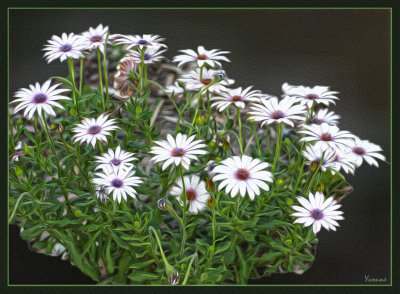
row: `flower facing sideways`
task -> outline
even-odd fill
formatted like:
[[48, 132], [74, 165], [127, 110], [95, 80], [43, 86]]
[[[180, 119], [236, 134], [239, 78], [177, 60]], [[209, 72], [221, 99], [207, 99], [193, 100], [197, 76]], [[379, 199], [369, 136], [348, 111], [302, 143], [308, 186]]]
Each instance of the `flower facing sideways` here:
[[188, 49], [182, 50], [178, 50], [184, 54], [173, 57], [173, 62], [179, 62], [177, 67], [179, 67], [186, 63], [191, 62], [197, 62], [198, 67], [202, 67], [204, 65], [208, 65], [211, 67], [220, 66], [221, 68], [221, 63], [218, 61], [223, 61], [230, 62], [230, 60], [221, 54], [227, 54], [231, 52], [227, 51], [219, 51], [219, 49], [207, 50], [202, 46], [199, 46], [196, 53], [194, 50]]
[[234, 105], [240, 108], [245, 109], [245, 102], [250, 101], [258, 101], [262, 95], [260, 91], [256, 90], [251, 91], [252, 86], [251, 86], [243, 90], [242, 91], [242, 87], [234, 89], [227, 89], [227, 91], [221, 93], [217, 96], [210, 99], [215, 102], [211, 106], [218, 108], [219, 112], [223, 112], [225, 109], [231, 105]]
[[49, 39], [48, 42], [49, 44], [45, 45], [44, 51], [48, 51], [44, 55], [48, 63], [49, 63], [58, 58], [60, 58], [61, 63], [68, 58], [76, 59], [83, 58], [84, 56], [81, 51], [88, 49], [87, 43], [82, 36], [73, 34], [73, 33], [69, 34], [63, 33], [61, 38], [57, 36], [53, 35], [50, 41]]
[[[196, 175], [193, 175], [184, 177], [185, 194], [186, 201], [189, 205], [189, 212], [196, 214], [207, 206], [207, 202], [210, 197], [209, 193], [207, 192], [205, 182], [200, 180], [200, 178]], [[178, 179], [175, 186], [171, 189], [171, 195], [175, 196], [180, 203], [183, 204], [181, 198], [183, 191], [182, 179]]]
[[334, 112], [328, 112], [328, 109], [321, 109], [315, 115], [314, 114], [310, 120], [311, 125], [312, 124], [316, 124], [321, 125], [322, 123], [326, 123], [329, 125], [337, 125], [338, 123], [338, 119], [341, 117], [338, 115], [334, 114]]
[[166, 40], [158, 35], [144, 34], [143, 36], [137, 35], [131, 36], [133, 35], [126, 35], [116, 34], [118, 35], [113, 35], [114, 45], [122, 45], [122, 44], [127, 46], [126, 49], [129, 50], [136, 47], [140, 49], [144, 47], [148, 48], [153, 47], [168, 47], [164, 44], [160, 43], [160, 42]]
[[217, 188], [221, 191], [225, 186], [225, 192], [231, 195], [232, 198], [236, 196], [239, 192], [243, 198], [247, 192], [251, 200], [253, 200], [255, 196], [260, 194], [260, 188], [266, 191], [269, 191], [269, 187], [265, 182], [272, 182], [272, 173], [265, 170], [271, 164], [264, 162], [262, 162], [258, 159], [254, 159], [248, 156], [244, 155], [242, 157], [236, 156], [223, 160], [220, 165], [216, 166], [212, 171], [213, 181], [222, 181]]
[[97, 140], [107, 142], [106, 136], [111, 134], [109, 132], [118, 128], [115, 124], [115, 119], [108, 119], [108, 115], [102, 114], [96, 119], [83, 118], [80, 124], [77, 124], [75, 128], [71, 131], [77, 134], [73, 135], [74, 142], [80, 141], [82, 144], [85, 140], [87, 144], [91, 143], [94, 149]]
[[23, 88], [18, 91], [13, 95], [17, 98], [10, 103], [16, 103], [20, 102], [18, 106], [15, 108], [14, 113], [15, 113], [25, 108], [24, 116], [28, 116], [30, 120], [36, 111], [41, 118], [43, 109], [48, 115], [55, 116], [56, 114], [52, 107], [54, 106], [63, 109], [65, 108], [56, 101], [58, 100], [72, 100], [68, 97], [60, 95], [60, 94], [71, 90], [67, 89], [56, 89], [60, 84], [54, 84], [50, 88], [51, 80], [47, 80], [41, 87], [39, 83], [37, 83], [28, 87], [31, 89]]
[[286, 95], [295, 98], [295, 100], [311, 108], [314, 103], [320, 103], [329, 106], [329, 104], [335, 104], [335, 100], [340, 99], [335, 96], [338, 92], [329, 90], [329, 87], [325, 86], [316, 86], [312, 88], [303, 86], [293, 86], [286, 83], [282, 85], [282, 89]]
[[82, 33], [82, 35], [87, 44], [88, 49], [91, 50], [99, 48], [99, 49], [103, 54], [106, 39], [108, 31], [108, 26], [103, 27], [103, 25], [99, 24], [97, 28], [94, 28], [90, 27], [88, 31]]
[[349, 154], [351, 154], [356, 166], [360, 166], [364, 159], [369, 165], [373, 165], [379, 168], [378, 162], [375, 160], [378, 159], [385, 161], [385, 156], [379, 153], [383, 150], [380, 146], [370, 142], [367, 140], [362, 140], [355, 136], [355, 142], [350, 146]]
[[[185, 85], [185, 89], [191, 91], [198, 91], [206, 87], [212, 83], [214, 79], [214, 76], [219, 74], [219, 71], [203, 69], [202, 76], [201, 73], [201, 69], [197, 68], [189, 73], [182, 76], [178, 81], [183, 83]], [[218, 82], [211, 85], [208, 89], [210, 93], [217, 94], [227, 90], [226, 87], [233, 84], [235, 80], [229, 79], [227, 80], [222, 80]]]
[[119, 203], [122, 201], [122, 197], [127, 202], [127, 195], [133, 198], [136, 198], [137, 191], [132, 187], [138, 186], [143, 181], [138, 177], [134, 176], [135, 172], [132, 168], [128, 169], [124, 169], [114, 170], [111, 169], [101, 172], [94, 173], [97, 177], [92, 180], [95, 185], [99, 186], [103, 186], [105, 190], [107, 195], [113, 193], [113, 199]]
[[336, 231], [336, 227], [339, 225], [336, 220], [342, 220], [345, 218], [342, 216], [343, 212], [338, 210], [341, 206], [335, 201], [333, 197], [324, 200], [324, 195], [320, 192], [316, 192], [315, 197], [310, 191], [309, 196], [309, 200], [301, 196], [297, 197], [298, 200], [302, 206], [291, 206], [296, 212], [290, 215], [297, 217], [294, 223], [302, 223], [305, 227], [313, 225], [313, 231], [315, 235], [321, 230], [321, 226], [328, 230], [332, 229], [332, 230]]
[[[334, 150], [330, 148], [325, 148], [320, 146], [308, 145], [302, 153], [305, 158], [307, 159], [305, 163], [310, 166], [310, 168], [314, 169], [315, 170], [320, 164], [320, 169], [324, 172], [327, 168], [336, 169], [336, 165], [335, 160], [336, 154]], [[324, 155], [322, 163], [321, 164], [322, 155]]]
[[[148, 47], [143, 54], [143, 63], [145, 64], [149, 64], [160, 61], [160, 60], [164, 58], [164, 57], [160, 55], [167, 50], [160, 50], [159, 52], [159, 47]], [[130, 51], [126, 56], [126, 58], [132, 59], [133, 61], [137, 63], [141, 63], [142, 57], [142, 53], [139, 51]]]
[[203, 140], [194, 140], [195, 135], [188, 138], [187, 135], [183, 135], [180, 133], [178, 133], [175, 140], [169, 133], [167, 136], [167, 140], [153, 142], [159, 146], [153, 146], [150, 152], [155, 155], [152, 159], [155, 163], [164, 161], [162, 168], [164, 171], [169, 165], [174, 164], [177, 166], [182, 165], [185, 169], [189, 169], [191, 159], [197, 160], [197, 155], [207, 154], [206, 150], [200, 150], [208, 145], [203, 144]]

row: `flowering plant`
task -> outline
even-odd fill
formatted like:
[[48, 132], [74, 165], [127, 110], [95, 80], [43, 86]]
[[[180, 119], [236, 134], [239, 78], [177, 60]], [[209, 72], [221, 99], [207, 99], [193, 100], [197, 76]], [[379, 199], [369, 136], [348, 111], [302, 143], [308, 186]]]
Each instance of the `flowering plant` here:
[[161, 55], [168, 49], [159, 35], [110, 35], [108, 27], [99, 26], [79, 35], [73, 34], [52, 37], [44, 48], [47, 61], [68, 61], [69, 77], [52, 77], [43, 83], [20, 89], [11, 103], [9, 147], [11, 152], [10, 171], [9, 223], [20, 225], [22, 238], [30, 242], [34, 250], [68, 260], [95, 281], [114, 284], [196, 284], [245, 283], [249, 280], [280, 272], [302, 273], [311, 266], [316, 254], [317, 234], [321, 229], [336, 230], [343, 218], [339, 203], [352, 190], [342, 173], [354, 173], [364, 160], [369, 164], [378, 166], [376, 159], [385, 160], [380, 147], [337, 127], [339, 116], [326, 108], [336, 102], [338, 93], [324, 86], [307, 87], [283, 84], [280, 98], [254, 90], [251, 86], [234, 88], [234, 83], [222, 69], [222, 62], [228, 62], [227, 51], [209, 50], [200, 45], [196, 51], [188, 49], [173, 58], [174, 65]]

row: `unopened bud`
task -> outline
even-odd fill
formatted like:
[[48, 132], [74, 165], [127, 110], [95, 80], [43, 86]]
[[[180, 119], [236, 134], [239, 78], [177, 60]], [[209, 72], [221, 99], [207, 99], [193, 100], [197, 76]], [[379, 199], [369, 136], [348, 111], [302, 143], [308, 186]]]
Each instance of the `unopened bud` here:
[[206, 179], [206, 189], [208, 190], [212, 190], [214, 186], [214, 184], [212, 180], [210, 179]]
[[198, 114], [196, 118], [196, 122], [195, 120], [197, 126], [200, 127], [204, 124], [204, 120], [202, 116], [199, 114]]
[[230, 149], [230, 143], [227, 141], [226, 140], [223, 144], [223, 148], [225, 151], [229, 151]]
[[174, 272], [168, 279], [169, 284], [173, 285], [177, 285], [179, 282], [179, 274], [178, 272]]
[[76, 112], [76, 110], [72, 108], [71, 110], [70, 108], [70, 112], [69, 112], [71, 116], [75, 116]]
[[217, 144], [213, 141], [211, 141], [208, 145], [211, 150], [215, 149], [216, 145]]
[[282, 187], [284, 184], [284, 180], [283, 179], [279, 179], [277, 182], [277, 186], [280, 187]]
[[167, 202], [165, 198], [162, 198], [158, 200], [157, 203], [159, 209], [161, 210], [165, 210], [166, 208]]
[[16, 166], [15, 171], [17, 176], [22, 176], [23, 172], [21, 168], [17, 167]]
[[288, 203], [286, 204], [290, 206], [294, 204], [293, 199], [289, 199], [291, 198], [287, 199], [286, 203]]
[[140, 225], [139, 221], [135, 221], [134, 224], [135, 227], [138, 228], [140, 227]]
[[22, 125], [23, 121], [20, 117], [17, 121], [17, 125], [20, 126]]
[[207, 201], [207, 205], [211, 208], [215, 205], [215, 200], [213, 198], [209, 198]]
[[324, 189], [324, 184], [321, 182], [317, 184], [316, 189], [318, 191], [322, 192]]
[[142, 107], [138, 106], [135, 111], [136, 111], [136, 114], [141, 114], [142, 112]]
[[74, 213], [76, 217], [79, 217], [83, 215], [81, 214], [83, 214], [81, 210], [77, 209], [77, 211], [76, 209]]
[[215, 162], [217, 163], [221, 162], [222, 159], [220, 157], [216, 157]]

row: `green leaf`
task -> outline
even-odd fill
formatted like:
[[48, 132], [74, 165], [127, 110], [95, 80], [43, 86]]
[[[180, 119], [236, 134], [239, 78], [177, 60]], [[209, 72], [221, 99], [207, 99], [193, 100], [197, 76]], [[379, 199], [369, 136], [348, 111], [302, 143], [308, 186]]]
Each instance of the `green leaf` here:
[[112, 229], [107, 230], [109, 231], [113, 239], [120, 247], [125, 249], [129, 249], [129, 245], [119, 237], [117, 235]]
[[128, 275], [128, 278], [132, 281], [137, 282], [141, 282], [153, 280], [161, 278], [159, 277], [161, 276], [148, 272], [142, 271], [136, 270], [138, 271], [133, 271], [132, 273]]
[[220, 248], [219, 245], [215, 251], [215, 255], [216, 255], [225, 251], [231, 246], [232, 242], [231, 241], [227, 241], [229, 242], [225, 242]]

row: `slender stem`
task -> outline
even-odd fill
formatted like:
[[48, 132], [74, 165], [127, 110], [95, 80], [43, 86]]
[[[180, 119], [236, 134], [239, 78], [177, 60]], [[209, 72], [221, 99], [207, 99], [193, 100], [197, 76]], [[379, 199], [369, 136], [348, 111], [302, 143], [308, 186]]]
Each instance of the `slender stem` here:
[[304, 170], [305, 158], [303, 158], [302, 163], [299, 174], [298, 178], [296, 182], [296, 184], [293, 190], [293, 192], [296, 192], [299, 184], [300, 184], [301, 179], [303, 171]]
[[195, 122], [197, 117], [197, 114], [199, 109], [201, 98], [201, 96], [199, 96], [198, 99], [197, 104], [194, 115], [191, 126], [192, 126], [191, 128], [188, 136], [190, 136], [193, 128], [195, 126]]
[[98, 144], [99, 142], [99, 146], [101, 153], [104, 153], [104, 150], [101, 142], [99, 139]]
[[184, 252], [184, 248], [186, 241], [186, 216], [187, 204], [187, 200], [185, 184], [183, 174], [183, 169], [181, 165], [180, 167], [180, 174], [182, 181], [183, 193], [181, 196], [181, 198], [184, 204], [182, 218], [182, 240], [181, 245], [180, 258], [182, 259]]
[[107, 45], [109, 36], [109, 32], [108, 30], [106, 37], [106, 39], [104, 45], [103, 59], [104, 73], [105, 82], [106, 90], [107, 108], [108, 110], [109, 108], [109, 98], [108, 81], [107, 63], [106, 55]]
[[155, 85], [165, 93], [168, 97], [170, 101], [171, 101], [175, 108], [179, 115], [180, 112], [179, 109], [174, 100], [172, 96], [171, 96], [167, 93], [165, 88], [163, 87], [158, 83], [152, 80], [147, 80], [150, 84], [154, 84]]
[[314, 181], [317, 174], [320, 169], [321, 165], [322, 165], [325, 153], [325, 150], [322, 155], [321, 159], [317, 167], [312, 176], [309, 184], [305, 192], [304, 191], [304, 195], [308, 195], [308, 193]]
[[208, 90], [207, 92], [207, 120], [206, 118], [207, 123], [206, 136], [206, 141], [208, 138], [209, 128], [211, 113], [211, 109], [210, 94]]
[[256, 143], [258, 151], [259, 157], [263, 156], [262, 155], [261, 151], [260, 144], [258, 137], [256, 128], [255, 123], [255, 122], [250, 123], [252, 124], [253, 128], [253, 134], [256, 141]]
[[[144, 65], [144, 73], [145, 81], [144, 79], [145, 85], [145, 93], [146, 91], [148, 86], [147, 75], [147, 67], [148, 66]], [[148, 110], [148, 94], [146, 94], [145, 99], [145, 109]]]
[[155, 227], [149, 226], [148, 230], [155, 236], [157, 242], [159, 247], [160, 253], [164, 262], [166, 266], [169, 266], [169, 264], [164, 253], [159, 237], [155, 229], [153, 228]]
[[75, 83], [75, 76], [74, 71], [73, 60], [70, 58], [67, 59], [70, 74], [71, 78], [72, 85], [73, 89], [72, 88], [73, 94], [74, 105], [76, 109], [76, 111], [79, 115], [79, 108], [77, 98], [76, 88]]
[[98, 64], [99, 80], [101, 95], [102, 99], [103, 111], [105, 111], [105, 107], [104, 94], [102, 78], [101, 58], [101, 52], [99, 48], [97, 48], [98, 62]]
[[242, 132], [242, 125], [241, 120], [240, 111], [239, 107], [235, 105], [237, 112], [238, 121], [239, 127], [239, 144], [241, 155], [242, 157], [243, 155], [243, 149]]
[[282, 136], [282, 123], [278, 123], [277, 128], [277, 141], [276, 146], [275, 155], [273, 163], [271, 170], [271, 172], [274, 172], [277, 163], [279, 158], [281, 146]]
[[270, 147], [270, 127], [271, 126], [267, 125], [266, 137], [267, 143], [266, 142], [267, 146], [267, 151], [269, 154], [271, 150]]
[[80, 58], [80, 74], [79, 79], [80, 77], [79, 86], [79, 92], [82, 93], [83, 77], [83, 68], [84, 58]]
[[195, 252], [192, 256], [190, 260], [186, 274], [183, 283], [182, 281], [182, 285], [186, 285], [186, 284], [188, 280], [189, 275], [193, 261], [194, 261], [195, 257], [197, 257], [197, 252]]

